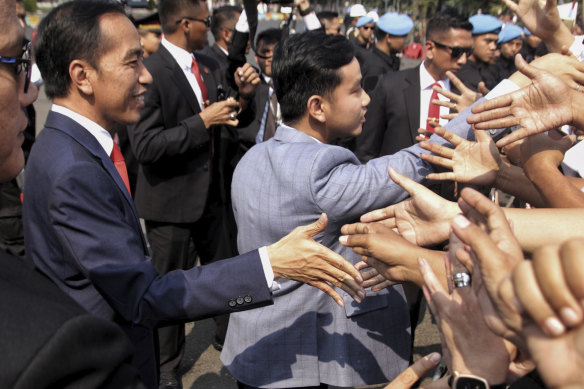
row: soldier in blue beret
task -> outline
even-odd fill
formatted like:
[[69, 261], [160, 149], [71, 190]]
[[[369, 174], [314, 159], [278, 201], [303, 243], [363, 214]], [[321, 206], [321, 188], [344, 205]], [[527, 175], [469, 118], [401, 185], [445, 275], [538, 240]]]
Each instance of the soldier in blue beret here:
[[523, 29], [516, 25], [508, 24], [499, 32], [498, 44], [501, 54], [495, 63], [493, 73], [495, 78], [495, 82], [497, 83], [506, 78], [507, 78], [517, 70], [515, 66], [515, 57], [521, 50], [523, 43], [522, 35], [523, 33]]
[[357, 37], [351, 40], [355, 48], [355, 55], [361, 67], [363, 67], [364, 62], [366, 55], [369, 51], [371, 47], [374, 27], [375, 27], [374, 18], [368, 15], [364, 15], [358, 19], [356, 26], [358, 33]]
[[521, 48], [520, 53], [527, 62], [530, 62], [539, 57], [547, 54], [547, 49], [541, 38], [533, 34], [525, 27], [523, 30], [524, 36], [522, 50]]
[[398, 55], [402, 52], [407, 36], [414, 26], [412, 19], [408, 15], [391, 12], [385, 14], [379, 18], [375, 31], [375, 35], [377, 42], [375, 46], [366, 56], [362, 66], [363, 86], [364, 90], [368, 93], [372, 91], [380, 76], [388, 72], [398, 71], [400, 66], [400, 59]]
[[502, 27], [502, 22], [493, 16], [485, 14], [478, 14], [468, 18], [473, 27], [472, 31], [474, 51], [469, 57], [467, 62], [457, 74], [457, 77], [468, 87], [479, 92], [478, 84], [483, 81], [488, 89], [496, 85], [492, 70], [491, 64], [494, 60], [497, 47], [498, 34]]

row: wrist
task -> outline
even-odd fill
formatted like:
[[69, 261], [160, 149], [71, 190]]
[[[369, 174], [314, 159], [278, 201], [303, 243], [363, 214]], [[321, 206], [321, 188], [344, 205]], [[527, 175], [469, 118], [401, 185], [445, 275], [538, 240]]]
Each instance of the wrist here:
[[311, 12], [313, 11], [310, 3], [308, 0], [303, 0], [298, 3], [298, 8], [300, 15], [301, 16], [305, 16]]

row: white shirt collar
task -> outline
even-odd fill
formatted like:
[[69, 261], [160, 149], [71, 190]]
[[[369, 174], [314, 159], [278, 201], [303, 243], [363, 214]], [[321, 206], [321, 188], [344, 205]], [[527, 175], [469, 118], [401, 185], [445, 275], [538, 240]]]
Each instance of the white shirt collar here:
[[420, 65], [420, 86], [421, 90], [427, 89], [431, 89], [432, 84], [438, 82], [443, 89], [450, 90], [450, 80], [446, 77], [443, 79], [436, 81], [426, 68], [425, 61]]
[[91, 120], [65, 107], [56, 104], [52, 104], [51, 111], [56, 112], [68, 117], [76, 122], [94, 136], [109, 157], [111, 155], [113, 148], [113, 140], [111, 134], [98, 124]]
[[169, 52], [171, 55], [183, 70], [190, 70], [192, 66], [192, 62], [194, 55], [186, 50], [177, 46], [170, 42], [165, 38], [163, 36], [161, 43]]

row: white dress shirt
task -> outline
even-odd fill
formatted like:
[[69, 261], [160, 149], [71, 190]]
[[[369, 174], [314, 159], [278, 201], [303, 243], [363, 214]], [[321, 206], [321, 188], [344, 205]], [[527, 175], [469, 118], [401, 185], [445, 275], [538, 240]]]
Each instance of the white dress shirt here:
[[[432, 94], [433, 92], [432, 85], [437, 81], [443, 89], [450, 91], [450, 80], [447, 78], [436, 81], [427, 70], [425, 66], [425, 61], [419, 66], [420, 78], [420, 116], [419, 127], [425, 129], [428, 116], [428, 112]], [[449, 114], [449, 107], [440, 106], [440, 116]], [[440, 118], [439, 121], [440, 126], [444, 126], [449, 120]], [[438, 98], [443, 101], [449, 101], [450, 99], [438, 93]]]

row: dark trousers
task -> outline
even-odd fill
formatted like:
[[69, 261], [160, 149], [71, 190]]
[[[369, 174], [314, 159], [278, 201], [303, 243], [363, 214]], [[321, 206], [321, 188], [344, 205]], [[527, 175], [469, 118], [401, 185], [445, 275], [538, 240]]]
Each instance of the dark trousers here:
[[[222, 212], [221, 205], [209, 202], [201, 218], [193, 223], [171, 223], [151, 221], [146, 221], [147, 236], [152, 250], [152, 262], [157, 271], [162, 275], [177, 269], [187, 270], [195, 266], [197, 253], [202, 265], [212, 262], [220, 242], [222, 221]], [[160, 350], [160, 372], [168, 372], [177, 369], [182, 359], [184, 353], [185, 333], [184, 324], [162, 327], [158, 330]]]
[[[287, 388], [290, 389], [328, 389], [328, 385], [324, 384], [319, 385], [321, 386], [302, 387], [294, 388]], [[238, 387], [238, 389], [259, 389], [259, 388], [252, 386], [247, 385], [237, 381]], [[276, 388], [268, 388], [271, 389], [278, 389]]]

